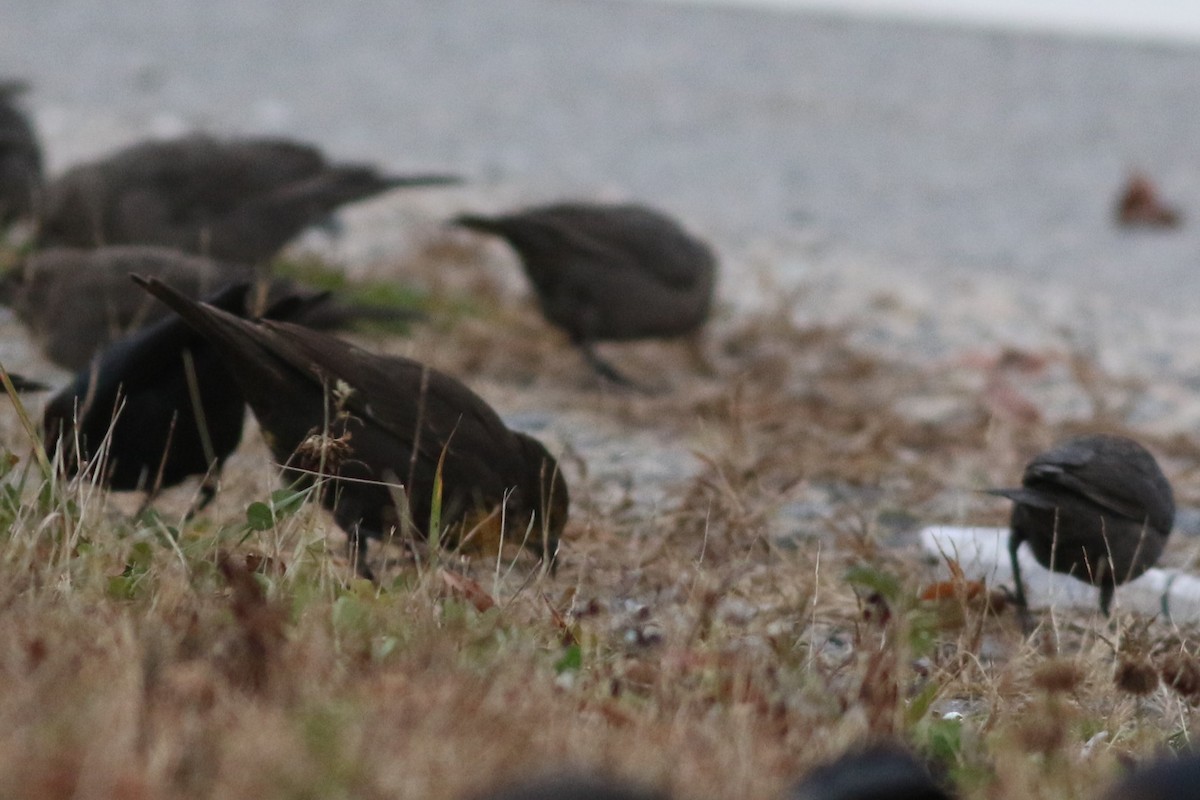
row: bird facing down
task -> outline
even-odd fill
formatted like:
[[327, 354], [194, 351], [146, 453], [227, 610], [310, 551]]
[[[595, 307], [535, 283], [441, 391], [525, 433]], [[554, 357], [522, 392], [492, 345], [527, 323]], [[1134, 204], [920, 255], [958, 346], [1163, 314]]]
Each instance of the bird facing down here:
[[494, 217], [466, 214], [453, 219], [455, 224], [504, 238], [518, 254], [538, 296], [543, 315], [553, 324], [564, 330], [600, 374], [623, 383], [620, 375], [593, 352], [594, 342], [680, 336], [697, 332], [709, 316], [715, 283], [716, 259], [710, 247], [684, 230], [675, 220], [644, 206], [561, 203]]
[[455, 183], [458, 178], [442, 175], [386, 176], [370, 166], [330, 164], [316, 147], [281, 139], [251, 138], [224, 141], [200, 134], [182, 138], [138, 143], [98, 161], [74, 167], [45, 187], [37, 212], [39, 246], [91, 247], [126, 244], [155, 244], [232, 262], [255, 263], [268, 260], [304, 229], [328, 217], [339, 206], [367, 198], [394, 188]]
[[897, 744], [879, 743], [846, 754], [831, 762], [817, 768], [788, 792], [788, 800], [950, 800], [951, 795], [934, 780], [927, 769], [908, 751]]
[[1157, 562], [1173, 525], [1175, 510], [1172, 488], [1152, 455], [1138, 443], [1122, 436], [1095, 434], [1069, 438], [1035, 457], [1024, 469], [1021, 488], [990, 490], [1013, 501], [1009, 547], [1019, 607], [1027, 606], [1016, 554], [1021, 543], [1028, 542], [1038, 562], [1049, 569], [1067, 574], [1100, 587], [1100, 608], [1108, 616], [1115, 586], [1138, 577]]
[[0, 229], [17, 220], [29, 216], [32, 211], [38, 190], [42, 182], [43, 168], [40, 148], [32, 125], [16, 103], [18, 97], [26, 90], [26, 86], [18, 81], [0, 82]]
[[[552, 559], [569, 510], [567, 487], [553, 458], [535, 438], [509, 430], [492, 408], [459, 381], [410, 359], [371, 354], [331, 336], [286, 322], [245, 320], [187, 298], [157, 280], [134, 279], [173, 309], [213, 345], [241, 388], [276, 459], [285, 466], [285, 480], [309, 484], [314, 473], [332, 479], [320, 497], [356, 548], [356, 568], [370, 577], [365, 558], [366, 537], [381, 538], [410, 529], [427, 538], [435, 515], [453, 539], [479, 531], [484, 538], [494, 533]], [[407, 513], [396, 505], [402, 495]]]
[[[136, 332], [110, 346], [48, 402], [43, 415], [47, 452], [56, 453], [60, 440], [65, 448], [63, 463], [69, 476], [104, 452], [102, 483], [110, 488], [124, 491], [147, 490], [150, 500], [159, 489], [177, 485], [192, 475], [204, 475], [199, 508], [212, 498], [221, 466], [241, 441], [246, 402], [225, 365], [221, 353], [174, 314]], [[238, 316], [246, 314], [250, 284], [243, 283], [229, 286], [207, 300], [213, 305]], [[301, 313], [306, 306], [323, 301], [320, 296], [284, 298], [273, 305], [266, 315], [284, 319]]]

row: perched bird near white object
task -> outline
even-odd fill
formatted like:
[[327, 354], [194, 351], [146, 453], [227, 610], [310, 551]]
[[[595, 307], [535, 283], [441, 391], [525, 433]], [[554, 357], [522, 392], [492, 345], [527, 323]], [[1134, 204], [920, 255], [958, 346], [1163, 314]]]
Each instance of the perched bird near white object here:
[[1174, 523], [1175, 507], [1172, 488], [1152, 455], [1140, 444], [1126, 437], [1102, 434], [1072, 437], [1037, 455], [1025, 468], [1020, 488], [989, 490], [1013, 501], [1009, 550], [1014, 574], [1016, 601], [1022, 607], [1027, 606], [1016, 554], [1022, 542], [1027, 542], [1039, 563], [1048, 568], [1100, 587], [1100, 608], [1107, 617], [1116, 586], [1138, 577], [1157, 562]]

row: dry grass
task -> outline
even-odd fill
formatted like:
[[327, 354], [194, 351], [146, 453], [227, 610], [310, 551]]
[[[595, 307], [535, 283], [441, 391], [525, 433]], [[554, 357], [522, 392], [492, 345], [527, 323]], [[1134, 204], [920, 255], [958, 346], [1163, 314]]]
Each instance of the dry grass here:
[[[714, 324], [707, 343], [707, 373], [676, 343], [620, 348], [620, 365], [672, 389], [650, 396], [598, 390], [575, 354], [522, 303], [482, 278], [448, 288], [435, 279], [443, 267], [414, 265], [432, 295], [465, 292], [487, 313], [370, 346], [415, 354], [464, 378], [496, 400], [619, 421], [624, 431], [688, 443], [696, 462], [683, 479], [657, 488], [666, 500], [654, 509], [631, 503], [588, 468], [588, 452], [566, 460], [576, 501], [557, 576], [544, 575], [522, 555], [511, 562], [428, 554], [418, 563], [399, 554], [380, 587], [349, 578], [340, 537], [325, 514], [307, 506], [261, 531], [246, 525], [246, 508], [275, 489], [265, 450], [253, 434], [227, 469], [219, 500], [194, 523], [178, 521], [191, 489], [164, 498], [157, 513], [132, 520], [128, 500], [42, 477], [16, 420], [6, 416], [3, 442], [22, 460], [11, 466], [0, 503], [0, 682], [0, 796], [130, 798], [455, 798], [506, 779], [575, 766], [621, 775], [691, 798], [774, 799], [806, 769], [869, 736], [900, 736], [940, 764], [970, 798], [1093, 797], [1128, 760], [1191, 740], [1200, 675], [1193, 638], [1163, 623], [1058, 612], [1026, 639], [1013, 616], [962, 590], [937, 603], [917, 599], [934, 572], [914, 549], [912, 530], [932, 521], [1001, 523], [1005, 507], [972, 491], [1013, 481], [1027, 457], [1062, 434], [1090, 427], [1124, 430], [1140, 386], [1103, 375], [1082, 356], [999, 351], [933, 363], [882, 358], [853, 343], [853, 325], [797, 326], [790, 304]], [[1188, 434], [1135, 430], [1163, 459], [1185, 505], [1195, 503], [1200, 441]], [[1046, 411], [1065, 390], [1078, 414]]]

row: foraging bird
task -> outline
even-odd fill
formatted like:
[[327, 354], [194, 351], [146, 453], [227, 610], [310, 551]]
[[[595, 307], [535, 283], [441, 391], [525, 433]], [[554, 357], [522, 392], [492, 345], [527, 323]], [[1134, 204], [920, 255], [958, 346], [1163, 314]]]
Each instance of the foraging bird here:
[[[159, 281], [135, 276], [135, 280], [173, 309], [212, 344], [242, 390], [276, 459], [284, 465], [285, 480], [311, 484], [313, 473], [331, 478], [331, 485], [321, 493], [322, 501], [349, 535], [359, 573], [371, 576], [366, 560], [366, 540], [412, 529], [426, 538], [437, 520], [459, 539], [471, 531], [496, 532], [551, 560], [568, 515], [569, 493], [555, 461], [537, 439], [509, 430], [491, 407], [459, 381], [410, 359], [371, 354], [329, 335], [285, 322], [244, 320], [209, 305], [194, 302]], [[403, 496], [407, 514], [396, 505]], [[392, 484], [403, 483], [403, 490], [394, 492]]]
[[897, 744], [879, 743], [843, 755], [837, 759], [814, 770], [788, 792], [788, 800], [949, 800], [952, 796], [935, 781], [926, 768], [909, 751]]
[[1039, 564], [1100, 587], [1100, 608], [1108, 616], [1115, 587], [1138, 577], [1157, 562], [1173, 525], [1175, 510], [1172, 488], [1153, 457], [1141, 444], [1122, 436], [1095, 434], [1069, 438], [1037, 456], [1026, 466], [1020, 488], [989, 490], [1013, 501], [1009, 550], [1016, 587], [1016, 603], [1024, 609], [1026, 602], [1016, 554], [1021, 543], [1028, 542]]
[[454, 224], [503, 237], [517, 252], [538, 296], [543, 313], [550, 322], [564, 330], [599, 374], [620, 384], [629, 382], [594, 352], [594, 342], [678, 336], [697, 332], [710, 314], [717, 264], [712, 249], [665, 215], [644, 206], [562, 203], [494, 217], [466, 214], [453, 219]]
[[[219, 351], [174, 314], [140, 330], [110, 346], [47, 403], [44, 413], [45, 448], [54, 453], [61, 442], [65, 448], [64, 464], [69, 475], [76, 474], [81, 465], [103, 455], [101, 482], [112, 489], [123, 491], [147, 490], [147, 504], [160, 489], [176, 485], [193, 475], [205, 476], [197, 510], [211, 501], [222, 466], [241, 440], [246, 404]], [[207, 301], [214, 306], [239, 316], [246, 315], [250, 284], [230, 285]], [[323, 301], [323, 296], [291, 297], [277, 301], [266, 314], [279, 319], [296, 316], [309, 306]]]
[[0, 229], [20, 218], [27, 217], [32, 211], [38, 190], [42, 182], [43, 170], [41, 151], [32, 125], [16, 103], [16, 99], [28, 88], [20, 81], [0, 82]]
[[[48, 358], [69, 369], [80, 371], [89, 364], [96, 353], [135, 330], [169, 315], [169, 310], [149, 296], [130, 287], [129, 273], [155, 276], [190, 297], [199, 298], [231, 283], [257, 281], [260, 273], [253, 268], [186, 254], [169, 248], [132, 245], [89, 249], [55, 248], [31, 254], [19, 265], [0, 278], [0, 304], [10, 306]], [[412, 310], [329, 301], [306, 305], [297, 323], [320, 329], [337, 328], [367, 320], [404, 321], [419, 315]], [[288, 280], [276, 278], [264, 286], [266, 303], [303, 292]]]
[[39, 246], [92, 247], [125, 244], [156, 244], [232, 262], [256, 263], [268, 260], [301, 231], [325, 218], [343, 204], [359, 201], [394, 188], [455, 183], [456, 177], [440, 174], [401, 177], [384, 175], [368, 165], [331, 165], [315, 147], [282, 139], [252, 138], [224, 141], [200, 134], [181, 138], [139, 143], [93, 163], [77, 166], [46, 185], [37, 212]]
[[565, 774], [541, 777], [531, 781], [513, 784], [491, 791], [475, 795], [475, 800], [667, 800], [666, 794], [594, 776]]
[[1114, 785], [1104, 796], [1104, 800], [1178, 800], [1182, 798], [1195, 797], [1200, 786], [1200, 754], [1194, 752], [1163, 758], [1147, 766], [1137, 769]]

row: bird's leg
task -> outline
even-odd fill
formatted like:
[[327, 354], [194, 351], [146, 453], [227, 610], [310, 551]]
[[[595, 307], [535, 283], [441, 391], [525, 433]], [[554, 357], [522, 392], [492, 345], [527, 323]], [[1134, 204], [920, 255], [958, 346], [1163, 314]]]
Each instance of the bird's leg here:
[[620, 372], [597, 353], [592, 342], [578, 342], [578, 346], [588, 364], [594, 372], [604, 379], [616, 385], [624, 387], [635, 387], [635, 383]]
[[1018, 618], [1024, 632], [1028, 634], [1031, 629], [1031, 619], [1020, 571], [1018, 555], [1018, 549], [1023, 540], [1014, 529], [1010, 534], [1008, 545], [1010, 560], [1014, 578], [1014, 601], [1017, 608]]
[[1008, 546], [1012, 571], [1014, 576], [1015, 591], [1014, 594], [1017, 605], [1021, 607], [1027, 607], [1027, 600], [1024, 591], [1020, 570], [1018, 555], [1018, 549], [1023, 540], [1014, 532], [1012, 532], [1009, 539]]
[[189, 521], [197, 514], [206, 508], [216, 496], [218, 490], [219, 478], [217, 474], [211, 472], [205, 475], [199, 488], [196, 499], [187, 512], [185, 516], [185, 520]]
[[1115, 589], [1115, 583], [1105, 579], [1101, 584], [1100, 591], [1100, 608], [1105, 618], [1111, 617], [1110, 611]]
[[592, 343], [588, 341], [582, 341], [577, 344], [587, 363], [599, 377], [617, 387], [649, 395], [655, 393], [652, 389], [624, 375], [596, 352]]

